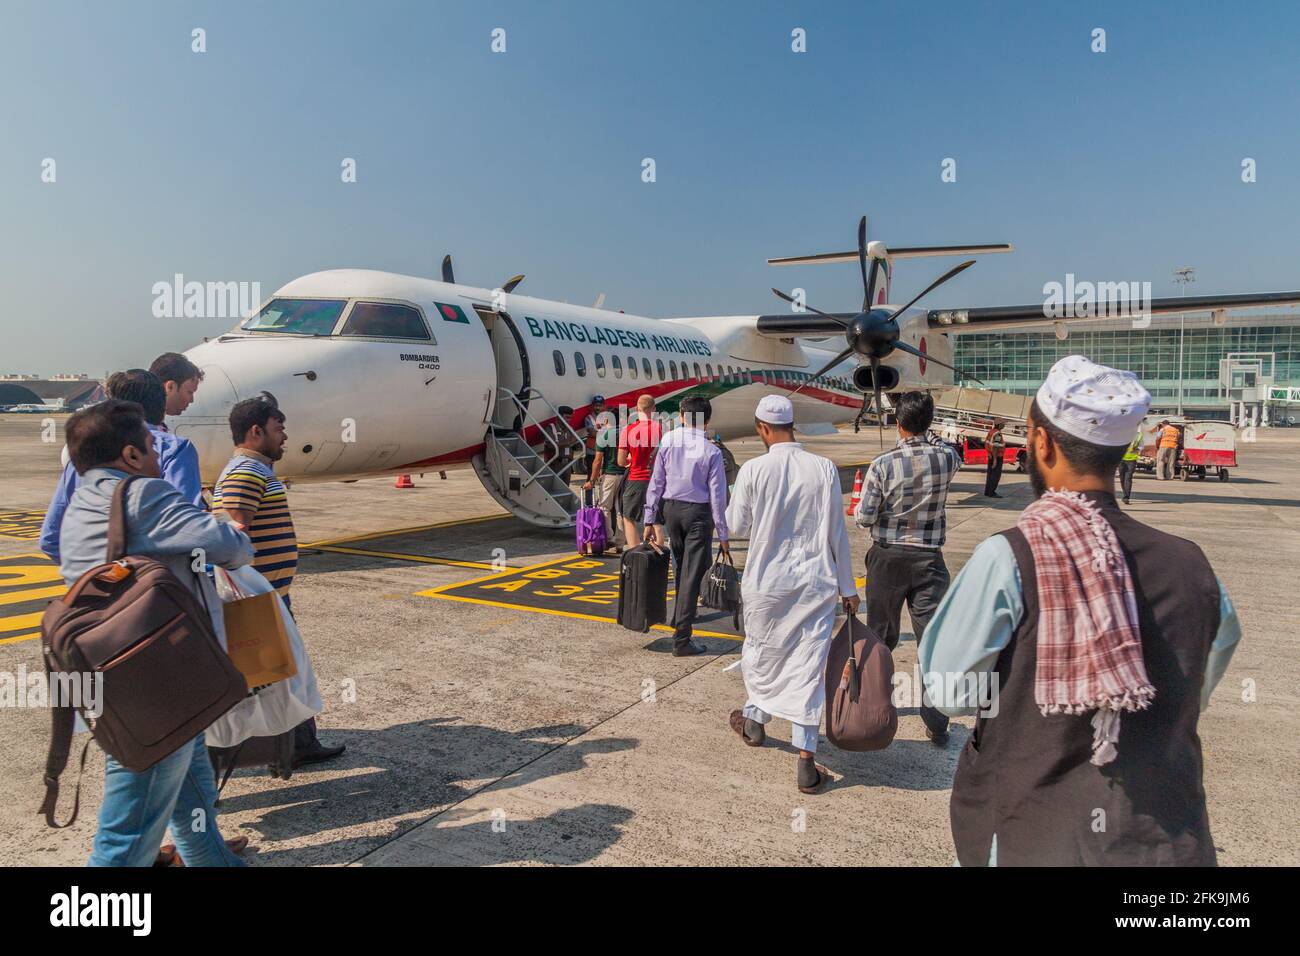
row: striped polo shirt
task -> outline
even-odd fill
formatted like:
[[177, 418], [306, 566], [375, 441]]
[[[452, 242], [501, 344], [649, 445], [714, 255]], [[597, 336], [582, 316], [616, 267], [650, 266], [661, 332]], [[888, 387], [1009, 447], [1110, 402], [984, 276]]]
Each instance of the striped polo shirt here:
[[253, 565], [275, 588], [282, 597], [286, 597], [295, 574], [298, 557], [298, 546], [284, 485], [273, 473], [269, 458], [243, 449], [238, 449], [238, 453], [225, 467], [214, 488], [213, 509], [233, 509], [252, 513], [253, 517], [247, 531], [257, 552]]

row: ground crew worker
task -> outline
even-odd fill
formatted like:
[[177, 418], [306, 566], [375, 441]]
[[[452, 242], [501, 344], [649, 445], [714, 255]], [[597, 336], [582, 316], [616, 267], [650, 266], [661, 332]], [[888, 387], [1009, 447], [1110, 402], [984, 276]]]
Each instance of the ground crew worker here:
[[1006, 444], [1003, 432], [1004, 422], [998, 418], [986, 434], [985, 441], [987, 456], [986, 479], [984, 493], [984, 497], [999, 498], [1003, 497], [996, 490], [998, 486], [1003, 467]]
[[1137, 460], [1140, 453], [1143, 440], [1143, 434], [1140, 426], [1125, 452], [1119, 466], [1119, 474], [1122, 492], [1122, 500], [1127, 506], [1130, 502], [1133, 478], [1137, 467]]
[[1162, 420], [1159, 427], [1157, 462], [1157, 473], [1159, 480], [1171, 480], [1174, 476], [1174, 470], [1181, 431], [1167, 420]]

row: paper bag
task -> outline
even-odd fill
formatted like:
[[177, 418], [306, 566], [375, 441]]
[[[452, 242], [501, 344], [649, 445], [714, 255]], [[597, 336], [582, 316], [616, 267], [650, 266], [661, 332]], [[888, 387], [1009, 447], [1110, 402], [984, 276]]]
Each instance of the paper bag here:
[[239, 599], [223, 605], [228, 654], [235, 665], [244, 675], [250, 688], [255, 688], [287, 679], [297, 674], [297, 668], [277, 597], [273, 591]]

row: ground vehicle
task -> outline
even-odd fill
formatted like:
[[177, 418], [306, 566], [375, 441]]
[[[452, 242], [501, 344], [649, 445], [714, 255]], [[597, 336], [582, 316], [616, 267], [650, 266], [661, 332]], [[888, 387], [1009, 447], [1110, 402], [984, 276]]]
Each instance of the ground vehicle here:
[[[983, 439], [972, 437], [964, 437], [961, 442], [961, 446], [963, 453], [963, 464], [968, 465], [986, 466], [988, 461], [988, 454]], [[1004, 447], [1003, 458], [1004, 466], [1013, 465], [1020, 471], [1024, 470], [1025, 464], [1026, 450], [1023, 445], [1013, 445], [1009, 443]]]
[[1203, 481], [1210, 471], [1216, 471], [1220, 481], [1225, 482], [1229, 480], [1229, 468], [1237, 467], [1235, 444], [1235, 429], [1231, 423], [1222, 421], [1190, 421], [1183, 426], [1183, 446], [1179, 461], [1179, 472], [1182, 479], [1187, 481], [1193, 476]]

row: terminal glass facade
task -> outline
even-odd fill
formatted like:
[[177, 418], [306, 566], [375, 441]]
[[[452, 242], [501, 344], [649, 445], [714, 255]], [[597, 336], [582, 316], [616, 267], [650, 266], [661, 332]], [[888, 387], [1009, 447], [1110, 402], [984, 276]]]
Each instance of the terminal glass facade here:
[[[1033, 394], [1057, 360], [1071, 354], [1082, 354], [1098, 363], [1135, 372], [1153, 396], [1155, 405], [1172, 409], [1178, 402], [1179, 368], [1179, 317], [1161, 316], [1147, 329], [1097, 327], [1096, 322], [1071, 326], [1067, 340], [1057, 340], [1054, 331], [970, 333], [954, 336], [956, 365], [982, 380], [987, 388], [1020, 394]], [[1184, 408], [1226, 414], [1230, 400], [1220, 393], [1220, 361], [1232, 353], [1262, 353], [1273, 356], [1275, 385], [1300, 386], [1300, 314], [1244, 322], [1234, 318], [1220, 328], [1206, 318], [1188, 316], [1183, 335], [1182, 375]]]

